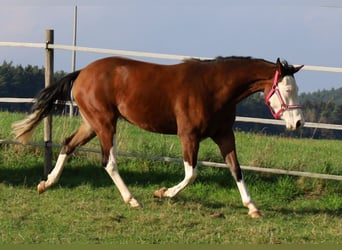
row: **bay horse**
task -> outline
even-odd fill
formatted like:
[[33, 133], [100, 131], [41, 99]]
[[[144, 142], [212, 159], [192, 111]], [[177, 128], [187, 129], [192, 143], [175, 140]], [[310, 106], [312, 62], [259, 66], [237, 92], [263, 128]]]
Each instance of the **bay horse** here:
[[132, 207], [141, 207], [140, 203], [133, 196], [120, 176], [116, 160], [116, 125], [119, 117], [145, 130], [165, 134], [177, 134], [181, 142], [185, 174], [184, 179], [178, 184], [169, 188], [162, 188], [154, 192], [155, 197], [173, 197], [194, 181], [197, 174], [197, 157], [200, 141], [209, 137], [218, 145], [222, 155], [236, 182], [244, 206], [248, 208], [250, 217], [260, 217], [261, 215], [248, 192], [236, 154], [234, 134], [232, 128], [235, 118], [235, 110], [238, 102], [255, 92], [264, 91], [265, 100], [275, 118], [285, 120], [287, 129], [294, 130], [304, 125], [304, 120], [298, 100], [298, 90], [294, 76], [303, 66], [294, 66], [277, 59], [276, 63], [249, 57], [220, 57], [211, 60], [189, 59], [174, 65], [164, 65], [139, 61], [120, 57], [109, 57], [93, 62], [81, 70], [69, 74], [53, 85], [42, 90], [37, 96], [31, 112], [26, 118], [13, 124], [13, 131], [18, 141], [25, 143], [29, 141], [34, 130], [40, 121], [52, 112], [55, 103], [69, 100], [72, 95], [79, 108], [82, 119], [82, 123], [76, 132], [65, 139], [55, 166], [45, 181], [41, 181], [37, 188], [40, 194], [58, 181], [68, 157], [76, 148], [85, 144], [97, 135], [99, 139], [102, 151], [102, 164], [117, 187], [124, 201]]

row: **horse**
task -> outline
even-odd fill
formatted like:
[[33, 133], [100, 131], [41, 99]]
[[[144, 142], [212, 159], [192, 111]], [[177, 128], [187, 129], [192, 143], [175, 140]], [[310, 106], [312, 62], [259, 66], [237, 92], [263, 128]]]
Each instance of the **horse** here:
[[263, 92], [266, 104], [275, 118], [284, 120], [287, 130], [295, 130], [304, 125], [304, 119], [298, 100], [298, 89], [294, 76], [303, 66], [293, 66], [278, 58], [276, 63], [257, 58], [231, 56], [233, 57], [219, 57], [210, 60], [188, 59], [174, 65], [165, 65], [118, 57], [107, 57], [93, 62], [84, 68], [67, 75], [56, 83], [42, 90], [37, 96], [31, 112], [25, 119], [13, 123], [12, 127], [17, 141], [25, 144], [29, 141], [35, 129], [41, 120], [60, 106], [54, 107], [55, 103], [64, 103], [73, 97], [78, 106], [82, 120], [80, 127], [70, 136], [65, 139], [54, 168], [47, 177], [47, 181], [41, 181], [37, 187], [39, 195], [58, 182], [67, 159], [73, 151], [97, 136], [100, 142], [102, 155], [102, 165], [118, 189], [124, 201], [132, 207], [142, 207], [129, 190], [119, 173], [116, 157], [116, 127], [119, 117], [134, 125], [151, 132], [178, 135], [181, 143], [185, 175], [183, 180], [178, 184], [169, 188], [164, 187], [154, 192], [154, 197], [174, 197], [186, 187], [195, 181], [197, 174], [197, 156], [201, 140], [211, 138], [217, 145], [237, 185], [244, 206], [248, 208], [248, 213], [252, 218], [261, 216], [249, 193], [237, 158], [234, 134], [232, 127], [235, 120], [237, 103], [255, 92]]

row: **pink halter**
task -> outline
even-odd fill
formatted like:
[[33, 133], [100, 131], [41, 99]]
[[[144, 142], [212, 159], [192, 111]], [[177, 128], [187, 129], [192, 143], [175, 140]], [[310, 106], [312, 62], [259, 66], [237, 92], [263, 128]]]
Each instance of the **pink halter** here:
[[[269, 107], [272, 114], [275, 119], [279, 119], [281, 115], [284, 111], [295, 109], [301, 109], [301, 106], [299, 105], [290, 105], [286, 104], [279, 90], [278, 86], [278, 82], [279, 74], [278, 70], [276, 70], [273, 83], [272, 88], [268, 94], [265, 100], [267, 106]], [[274, 95], [272, 94], [276, 94], [280, 102], [281, 106], [280, 110], [277, 112], [276, 113], [270, 105], [270, 98]]]

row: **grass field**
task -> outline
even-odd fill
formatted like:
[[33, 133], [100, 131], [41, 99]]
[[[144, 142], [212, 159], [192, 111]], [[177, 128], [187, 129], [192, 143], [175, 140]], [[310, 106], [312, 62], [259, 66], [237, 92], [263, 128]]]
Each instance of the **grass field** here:
[[[36, 185], [43, 177], [43, 155], [41, 147], [4, 145], [0, 149], [0, 240], [1, 244], [12, 243], [155, 243], [197, 243], [236, 244], [329, 243], [342, 244], [342, 182], [336, 181], [274, 175], [245, 171], [246, 182], [257, 205], [264, 215], [262, 219], [255, 220], [248, 217], [246, 208], [242, 206], [239, 193], [232, 178], [227, 170], [204, 167], [199, 167], [199, 175], [195, 183], [173, 199], [156, 199], [152, 197], [153, 191], [164, 186], [172, 186], [183, 179], [183, 168], [182, 164], [118, 157], [120, 173], [138, 200], [144, 205], [144, 209], [132, 209], [123, 203], [119, 193], [101, 166], [99, 154], [82, 152], [75, 153], [68, 163], [59, 183], [42, 195], [36, 194]], [[341, 141], [279, 138], [240, 132], [236, 134], [238, 155], [241, 165], [249, 165], [342, 175]], [[145, 132], [120, 121], [118, 136], [119, 151], [176, 157], [181, 157], [180, 144], [177, 137], [153, 134]], [[76, 128], [79, 120], [58, 117], [54, 117], [53, 142], [58, 143]], [[22, 118], [23, 114], [12, 114], [4, 112], [0, 114], [0, 138], [10, 139], [10, 124], [14, 121]], [[199, 159], [222, 162], [217, 148], [211, 141], [205, 140], [201, 145]], [[38, 128], [33, 140], [42, 143], [42, 129]], [[87, 147], [99, 147], [95, 138]], [[55, 159], [59, 153], [56, 148]]]

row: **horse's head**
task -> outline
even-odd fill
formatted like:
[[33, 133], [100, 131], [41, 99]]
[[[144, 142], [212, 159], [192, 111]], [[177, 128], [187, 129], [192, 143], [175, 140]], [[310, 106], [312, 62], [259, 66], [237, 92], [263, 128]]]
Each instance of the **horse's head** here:
[[304, 125], [304, 117], [302, 113], [301, 108], [298, 101], [298, 88], [294, 76], [295, 73], [300, 70], [304, 65], [296, 67], [287, 64], [287, 62], [281, 63], [278, 57], [276, 64], [276, 69], [273, 83], [272, 87], [266, 90], [265, 97], [266, 104], [268, 105], [274, 118], [284, 120], [286, 123], [286, 128], [290, 130], [295, 130], [300, 127]]

